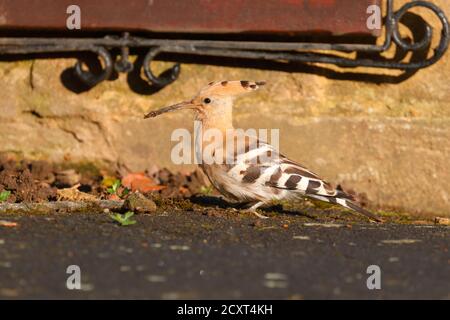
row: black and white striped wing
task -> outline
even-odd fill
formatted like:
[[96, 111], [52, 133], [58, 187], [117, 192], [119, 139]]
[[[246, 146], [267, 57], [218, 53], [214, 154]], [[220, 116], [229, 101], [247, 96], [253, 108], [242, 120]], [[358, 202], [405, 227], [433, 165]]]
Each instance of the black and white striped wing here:
[[340, 191], [333, 188], [326, 182], [305, 167], [298, 163], [292, 161], [282, 155], [270, 145], [264, 142], [258, 141], [257, 147], [248, 149], [236, 156], [236, 165], [230, 169], [230, 173], [244, 183], [260, 185], [262, 187], [269, 187], [297, 192], [305, 195], [334, 196], [340, 195]]
[[339, 189], [335, 189], [328, 183], [302, 165], [289, 159], [281, 154], [270, 145], [264, 142], [258, 141], [257, 147], [247, 149], [236, 155], [236, 163], [228, 172], [234, 179], [238, 179], [243, 184], [249, 185], [253, 190], [258, 190], [263, 197], [270, 198], [270, 193], [276, 194], [282, 191], [286, 198], [290, 198], [296, 195], [301, 195], [327, 202], [340, 205], [347, 208], [358, 212], [376, 221], [381, 221], [379, 218], [356, 204], [352, 196]]

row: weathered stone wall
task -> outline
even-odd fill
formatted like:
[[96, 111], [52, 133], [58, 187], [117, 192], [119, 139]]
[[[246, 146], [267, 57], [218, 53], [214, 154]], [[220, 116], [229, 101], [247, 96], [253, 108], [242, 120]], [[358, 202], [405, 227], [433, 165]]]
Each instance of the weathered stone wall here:
[[[370, 204], [404, 209], [415, 212], [450, 215], [450, 53], [439, 62], [398, 84], [353, 81], [345, 79], [340, 69], [333, 68], [324, 76], [315, 74], [203, 65], [183, 64], [180, 79], [173, 84], [152, 95], [142, 95], [130, 91], [124, 74], [116, 81], [105, 82], [87, 92], [76, 94], [64, 87], [59, 76], [64, 69], [73, 65], [74, 59], [52, 59], [12, 62], [0, 62], [0, 151], [13, 152], [25, 157], [50, 159], [54, 161], [91, 161], [105, 165], [120, 163], [132, 170], [143, 170], [155, 164], [181, 170], [189, 168], [176, 166], [170, 162], [170, 134], [175, 128], [184, 127], [192, 129], [193, 121], [188, 111], [151, 120], [142, 120], [144, 112], [191, 96], [206, 83], [215, 80], [268, 80], [268, 86], [259, 93], [241, 98], [235, 108], [235, 125], [244, 128], [280, 128], [281, 148], [284, 153], [306, 165], [330, 181], [367, 194]], [[434, 1], [450, 15], [450, 2], [445, 0]]]

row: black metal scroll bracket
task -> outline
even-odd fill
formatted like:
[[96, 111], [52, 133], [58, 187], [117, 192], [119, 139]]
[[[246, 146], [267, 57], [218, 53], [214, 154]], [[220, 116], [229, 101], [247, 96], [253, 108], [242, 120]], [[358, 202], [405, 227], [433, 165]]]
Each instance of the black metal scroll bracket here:
[[[387, 0], [387, 7], [385, 21], [385, 40], [382, 45], [370, 44], [355, 44], [295, 42], [229, 41], [201, 40], [167, 40], [132, 37], [128, 33], [124, 33], [122, 37], [107, 36], [102, 38], [14, 38], [10, 37], [0, 38], [0, 54], [21, 54], [87, 51], [96, 53], [103, 63], [101, 74], [96, 75], [90, 71], [83, 70], [81, 61], [77, 62], [74, 69], [77, 76], [86, 84], [91, 87], [110, 77], [113, 71], [128, 73], [133, 70], [133, 64], [128, 60], [129, 48], [149, 48], [143, 62], [144, 73], [150, 82], [157, 87], [164, 87], [177, 79], [180, 72], [180, 64], [176, 64], [170, 69], [164, 72], [164, 76], [157, 76], [152, 72], [150, 64], [161, 52], [224, 57], [284, 61], [294, 61], [306, 63], [317, 63], [332, 64], [344, 67], [366, 67], [405, 70], [415, 70], [429, 66], [437, 62], [444, 54], [448, 48], [449, 42], [449, 22], [443, 11], [438, 7], [430, 2], [417, 0], [407, 3], [397, 11], [393, 11], [393, 0]], [[385, 52], [394, 44], [406, 52], [417, 52], [431, 46], [433, 35], [433, 29], [425, 22], [425, 35], [418, 41], [410, 43], [401, 37], [399, 30], [400, 21], [405, 13], [415, 7], [423, 7], [434, 13], [440, 20], [442, 29], [438, 44], [432, 56], [420, 61], [403, 62], [377, 56], [377, 60], [366, 58], [347, 58], [331, 52], [381, 53]], [[112, 58], [110, 50], [119, 47], [121, 51], [120, 58], [116, 61]], [[330, 51], [330, 53], [319, 53], [314, 50]]]

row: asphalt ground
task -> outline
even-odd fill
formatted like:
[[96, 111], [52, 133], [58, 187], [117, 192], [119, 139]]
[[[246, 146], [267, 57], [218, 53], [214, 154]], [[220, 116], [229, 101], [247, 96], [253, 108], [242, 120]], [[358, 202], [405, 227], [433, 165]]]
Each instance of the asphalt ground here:
[[[355, 221], [336, 218], [324, 212], [325, 220], [283, 213], [269, 214], [270, 218], [262, 220], [250, 214], [228, 212], [171, 210], [148, 215], [135, 215], [136, 225], [120, 226], [106, 214], [1, 215], [0, 220], [18, 223], [14, 226], [0, 226], [0, 299], [280, 299], [450, 299], [450, 227], [430, 224], [402, 224], [394, 223], [374, 224], [361, 219]], [[67, 267], [74, 264], [80, 268], [81, 289], [68, 290], [67, 285]], [[374, 272], [366, 269], [372, 265], [379, 266], [381, 289], [368, 289], [367, 280]]]

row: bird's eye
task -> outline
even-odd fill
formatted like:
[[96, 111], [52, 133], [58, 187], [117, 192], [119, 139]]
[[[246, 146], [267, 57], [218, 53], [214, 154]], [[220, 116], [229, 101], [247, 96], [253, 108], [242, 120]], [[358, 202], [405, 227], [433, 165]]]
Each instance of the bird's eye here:
[[206, 98], [202, 101], [206, 104], [208, 104], [212, 101], [211, 100], [210, 98]]

